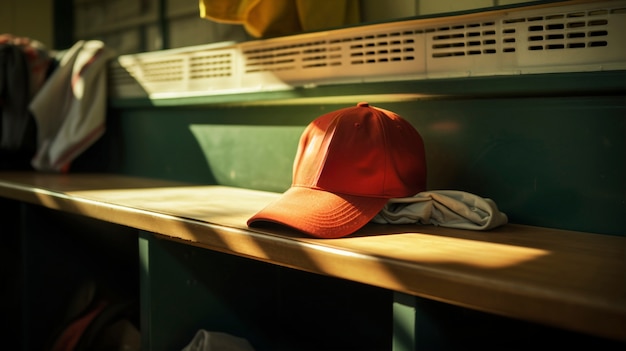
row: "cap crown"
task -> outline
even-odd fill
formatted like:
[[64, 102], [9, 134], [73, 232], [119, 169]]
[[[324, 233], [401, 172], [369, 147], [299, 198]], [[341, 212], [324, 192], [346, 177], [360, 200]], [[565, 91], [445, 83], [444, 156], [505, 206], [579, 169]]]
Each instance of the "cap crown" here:
[[426, 189], [426, 165], [423, 141], [420, 135], [411, 124], [394, 113], [386, 110], [370, 106], [366, 103], [361, 103], [354, 107], [346, 108], [323, 115], [312, 121], [302, 134], [293, 168], [293, 186], [306, 187], [336, 193], [361, 196], [390, 198], [412, 196]]

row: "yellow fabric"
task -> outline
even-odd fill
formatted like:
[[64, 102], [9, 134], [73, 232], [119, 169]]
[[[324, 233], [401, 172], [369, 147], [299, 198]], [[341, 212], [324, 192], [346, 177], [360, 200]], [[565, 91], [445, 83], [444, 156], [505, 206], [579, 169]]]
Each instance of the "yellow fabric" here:
[[356, 24], [360, 22], [360, 9], [358, 0], [334, 0], [330, 1], [326, 0], [298, 0], [297, 4], [298, 13], [303, 31], [311, 31], [328, 28], [337, 27], [345, 25]]
[[242, 24], [248, 33], [255, 37], [267, 37], [294, 34], [305, 31], [312, 31], [358, 23], [360, 19], [358, 0], [232, 0], [199, 0], [200, 17], [218, 22], [236, 24]]
[[227, 23], [243, 24], [250, 9], [254, 7], [261, 0], [199, 0], [200, 17]]

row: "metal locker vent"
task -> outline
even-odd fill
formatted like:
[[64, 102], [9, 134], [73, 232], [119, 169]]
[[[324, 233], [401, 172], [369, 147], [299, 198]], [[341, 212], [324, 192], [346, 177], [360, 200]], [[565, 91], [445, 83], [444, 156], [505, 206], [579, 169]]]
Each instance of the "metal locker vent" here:
[[148, 82], [169, 82], [182, 80], [184, 76], [183, 63], [184, 63], [182, 58], [178, 59], [173, 59], [157, 61], [139, 62], [136, 63], [137, 67], [142, 73], [142, 78]]
[[148, 95], [152, 98], [158, 98], [287, 90], [295, 87], [382, 81], [497, 75], [592, 71], [596, 70], [626, 70], [626, 0], [588, 1], [571, 1], [432, 18], [414, 19], [344, 28], [240, 43], [217, 43], [201, 46], [121, 56], [110, 66], [111, 93], [117, 97]]
[[245, 61], [245, 73], [264, 72], [272, 72], [324, 66], [328, 64], [327, 59], [325, 41], [312, 41], [288, 45], [272, 46], [244, 51]]
[[602, 9], [590, 11], [580, 11], [565, 13], [560, 13], [543, 16], [536, 16], [525, 18], [516, 18], [503, 20], [503, 35], [511, 34], [515, 32], [513, 25], [523, 28], [527, 33], [525, 49], [532, 51], [543, 50], [577, 49], [595, 47], [603, 47], [608, 45], [610, 14], [625, 13], [626, 9]]
[[213, 54], [209, 52], [201, 55], [196, 55], [189, 58], [189, 71], [190, 79], [200, 79], [222, 77], [230, 77], [232, 74], [233, 59], [231, 53], [223, 53]]
[[414, 32], [410, 31], [404, 33], [396, 32], [362, 36], [344, 37], [336, 39], [305, 42], [292, 45], [283, 45], [274, 47], [260, 48], [244, 51], [245, 59], [245, 73], [286, 71], [300, 69], [306, 69], [347, 65], [355, 65], [386, 62], [411, 61], [415, 59]]
[[115, 62], [108, 68], [108, 79], [111, 85], [121, 86], [132, 85], [137, 84], [137, 78], [130, 74], [133, 68], [129, 66], [123, 67], [116, 62]]
[[378, 63], [390, 62], [409, 61], [415, 60], [415, 40], [413, 31], [407, 31], [401, 32], [396, 31], [388, 33], [381, 33], [374, 35], [358, 36], [340, 40], [336, 40], [332, 43], [349, 42], [349, 48], [350, 64], [354, 65]]
[[431, 40], [432, 40], [431, 53], [432, 58], [437, 58], [457, 56], [495, 54], [497, 51], [496, 46], [497, 42], [495, 22], [491, 21], [481, 23], [461, 24], [450, 26], [445, 26], [427, 30], [427, 32], [433, 32]]

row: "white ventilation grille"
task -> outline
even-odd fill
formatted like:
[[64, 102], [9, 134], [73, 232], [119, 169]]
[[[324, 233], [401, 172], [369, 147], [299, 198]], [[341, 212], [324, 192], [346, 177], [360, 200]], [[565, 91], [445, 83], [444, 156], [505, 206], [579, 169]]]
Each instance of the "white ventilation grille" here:
[[190, 58], [189, 68], [190, 72], [190, 79], [198, 79], [222, 77], [230, 77], [232, 74], [232, 64], [233, 62], [231, 53], [223, 53], [213, 54], [209, 52], [202, 55], [195, 56]]
[[537, 50], [547, 50], [578, 49], [590, 47], [603, 47], [608, 46], [608, 38], [609, 10], [600, 10], [587, 12], [577, 12], [565, 14], [560, 14], [543, 17], [542, 16], [505, 21], [506, 24], [514, 22], [525, 22], [528, 35], [527, 49], [532, 51]]
[[487, 22], [455, 25], [451, 26], [445, 26], [430, 30], [433, 32], [432, 38], [431, 57], [435, 58], [452, 57], [470, 55], [488, 55], [497, 53], [497, 47], [496, 24], [492, 21]]
[[157, 83], [175, 82], [184, 79], [184, 58], [174, 59], [143, 62], [142, 69], [144, 73], [143, 78], [146, 82]]
[[465, 15], [394, 22], [240, 43], [224, 43], [151, 53], [121, 56], [111, 67], [112, 94], [116, 97], [148, 96], [158, 98], [282, 90], [302, 86], [378, 81], [474, 76], [626, 69], [626, 1], [570, 2]]
[[[290, 45], [274, 47], [270, 46], [266, 48], [256, 48], [242, 52], [246, 58], [245, 73], [266, 72], [273, 72], [287, 70], [292, 70], [302, 68], [321, 67], [329, 64], [328, 59], [326, 41], [316, 41]], [[296, 64], [301, 61], [301, 65]]]

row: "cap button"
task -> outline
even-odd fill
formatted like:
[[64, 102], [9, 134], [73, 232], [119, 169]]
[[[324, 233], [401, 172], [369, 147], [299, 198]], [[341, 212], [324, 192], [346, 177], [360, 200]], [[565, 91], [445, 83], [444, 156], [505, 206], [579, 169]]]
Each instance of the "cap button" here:
[[356, 105], [359, 107], [369, 107], [369, 104], [366, 102], [360, 102]]

